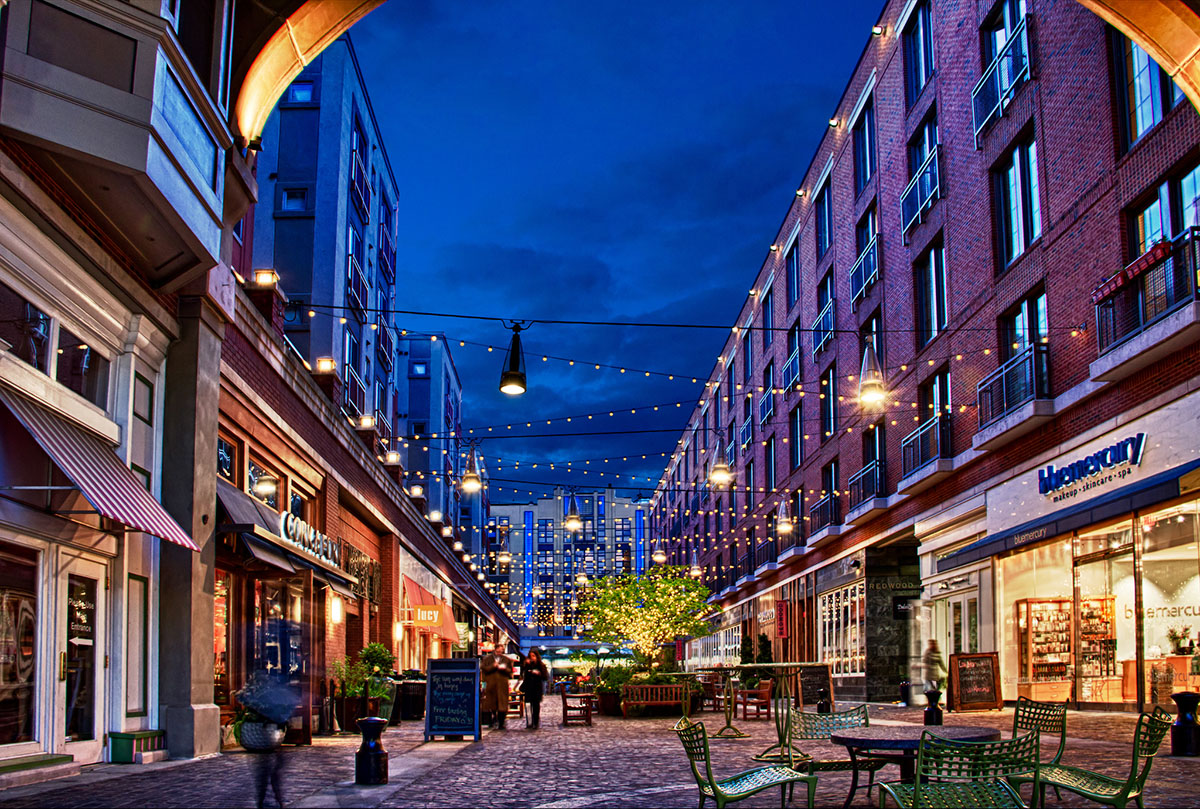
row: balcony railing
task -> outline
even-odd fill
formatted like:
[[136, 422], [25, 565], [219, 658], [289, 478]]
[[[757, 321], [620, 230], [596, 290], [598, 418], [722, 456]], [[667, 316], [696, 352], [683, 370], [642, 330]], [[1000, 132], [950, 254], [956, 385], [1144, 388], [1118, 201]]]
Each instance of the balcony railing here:
[[751, 551], [740, 557], [737, 567], [737, 576], [740, 578], [753, 575], [755, 570], [754, 559], [754, 555]]
[[355, 149], [352, 153], [350, 180], [351, 199], [365, 221], [369, 221], [370, 213], [371, 190], [364, 164], [359, 151]]
[[752, 440], [753, 434], [753, 425], [751, 417], [747, 417], [742, 425], [740, 429], [740, 442], [743, 447], [749, 445]]
[[878, 278], [878, 264], [877, 235], [872, 235], [870, 242], [863, 250], [850, 272], [850, 282], [852, 293], [852, 300], [856, 302], [865, 295], [868, 289]]
[[353, 254], [349, 254], [347, 258], [347, 269], [346, 294], [347, 304], [360, 322], [366, 322], [366, 310], [368, 299], [368, 289], [358, 258]]
[[395, 252], [394, 239], [386, 224], [381, 221], [379, 229], [379, 242], [377, 248], [377, 259], [380, 270], [387, 284], [392, 284], [395, 279]]
[[774, 392], [769, 390], [763, 392], [760, 396], [758, 404], [759, 418], [760, 424], [765, 424], [774, 412]]
[[911, 227], [920, 221], [924, 214], [933, 204], [939, 195], [939, 158], [940, 146], [936, 146], [930, 153], [916, 172], [902, 195], [901, 201], [902, 215], [902, 231], [906, 233]]
[[348, 364], [344, 366], [345, 374], [343, 385], [343, 408], [355, 420], [365, 412], [366, 389], [356, 370]]
[[907, 477], [933, 461], [950, 457], [950, 418], [948, 414], [937, 414], [924, 423], [902, 440], [903, 475]]
[[1048, 346], [1040, 343], [1030, 345], [983, 379], [977, 386], [979, 425], [980, 429], [1034, 399], [1040, 399], [1049, 397], [1048, 360]]
[[834, 298], [831, 298], [814, 321], [811, 329], [813, 349], [812, 351], [814, 359], [820, 351], [833, 337], [834, 321]]
[[391, 448], [392, 436], [392, 428], [390, 422], [382, 410], [376, 409], [374, 414], [375, 422], [375, 428], [381, 445], [386, 448]]
[[376, 316], [376, 342], [377, 356], [382, 366], [388, 371], [392, 370], [395, 354], [395, 340], [391, 328], [382, 317]]
[[840, 518], [839, 509], [839, 500], [835, 493], [830, 493], [818, 500], [809, 510], [809, 528], [810, 534], [814, 533], [839, 522]]
[[972, 106], [975, 140], [978, 149], [980, 132], [994, 119], [1001, 116], [1021, 85], [1030, 75], [1030, 52], [1028, 40], [1028, 15], [1012, 31], [1004, 47], [984, 72], [972, 93]]
[[725, 462], [727, 466], [732, 467], [736, 461], [737, 455], [737, 444], [736, 440], [731, 440], [727, 445], [725, 451]]
[[783, 369], [783, 383], [784, 387], [790, 389], [798, 382], [800, 373], [799, 346], [790, 355]]
[[850, 508], [854, 509], [871, 499], [884, 496], [886, 492], [885, 464], [881, 461], [876, 460], [869, 463], [849, 479]]
[[759, 568], [766, 564], [774, 564], [777, 560], [778, 553], [776, 540], [772, 538], [760, 543], [759, 543], [754, 552], [755, 560], [755, 569]]
[[1200, 228], [1190, 228], [1169, 241], [1160, 242], [1102, 285], [1093, 293], [1092, 300], [1095, 305], [1099, 350], [1103, 354], [1149, 328], [1187, 302], [1197, 299], [1196, 279], [1200, 264]]

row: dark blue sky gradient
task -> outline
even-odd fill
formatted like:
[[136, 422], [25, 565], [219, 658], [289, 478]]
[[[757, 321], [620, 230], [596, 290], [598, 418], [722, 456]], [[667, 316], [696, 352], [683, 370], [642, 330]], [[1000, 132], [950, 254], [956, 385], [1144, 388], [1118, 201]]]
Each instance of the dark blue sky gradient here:
[[[352, 34], [400, 189], [398, 230], [399, 308], [512, 317], [732, 323], [876, 20], [883, 0], [617, 3], [391, 0], [356, 26]], [[504, 430], [505, 440], [488, 440], [482, 449], [494, 477], [596, 487], [612, 478], [546, 468], [496, 471], [495, 457], [547, 462], [637, 454], [627, 463], [592, 464], [584, 468], [639, 475], [642, 492], [650, 493], [665, 462], [639, 456], [673, 449], [678, 432], [520, 440], [519, 434], [684, 427], [692, 406], [643, 412], [640, 406], [677, 400], [695, 403], [727, 332], [719, 331], [536, 325], [526, 333], [530, 391], [514, 400], [496, 391], [507, 333], [498, 323], [405, 317], [402, 326], [496, 345], [497, 351], [451, 343], [464, 388], [464, 427], [534, 421], [534, 429]], [[542, 353], [688, 375], [675, 381], [540, 361]], [[639, 414], [545, 425], [545, 418], [634, 407]], [[514, 501], [511, 483], [492, 481], [492, 501]]]

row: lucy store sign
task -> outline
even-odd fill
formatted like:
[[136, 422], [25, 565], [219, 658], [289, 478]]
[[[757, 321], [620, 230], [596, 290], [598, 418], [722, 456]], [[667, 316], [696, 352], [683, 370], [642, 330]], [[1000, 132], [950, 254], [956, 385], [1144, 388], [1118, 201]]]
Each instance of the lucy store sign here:
[[1125, 477], [1132, 473], [1132, 468], [1140, 465], [1146, 441], [1146, 433], [1139, 432], [1083, 457], [1059, 466], [1051, 464], [1038, 471], [1038, 489], [1040, 494], [1051, 498], [1057, 502], [1069, 499], [1096, 487]]

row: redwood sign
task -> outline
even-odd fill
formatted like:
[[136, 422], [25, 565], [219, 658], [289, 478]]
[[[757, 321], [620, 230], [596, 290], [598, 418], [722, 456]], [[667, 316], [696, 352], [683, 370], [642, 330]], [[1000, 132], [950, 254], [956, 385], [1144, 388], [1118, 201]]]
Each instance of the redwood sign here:
[[788, 629], [789, 621], [789, 602], [785, 600], [777, 600], [776, 605], [775, 621], [776, 627], [776, 637], [782, 639], [789, 637]]

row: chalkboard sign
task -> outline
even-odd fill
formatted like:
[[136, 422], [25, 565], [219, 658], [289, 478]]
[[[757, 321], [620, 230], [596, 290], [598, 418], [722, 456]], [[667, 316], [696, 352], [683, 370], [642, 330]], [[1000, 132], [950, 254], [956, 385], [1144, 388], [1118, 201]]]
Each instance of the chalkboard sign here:
[[478, 660], [462, 658], [429, 659], [427, 666], [427, 685], [424, 735], [426, 742], [435, 736], [458, 737], [474, 735], [476, 741], [481, 740], [480, 715], [480, 668]]
[[831, 710], [835, 710], [835, 700], [831, 672], [831, 668], [828, 664], [814, 663], [806, 663], [801, 665], [799, 673], [800, 687], [799, 703], [803, 706], [815, 706], [823, 696], [828, 698]]
[[1000, 689], [998, 652], [985, 653], [955, 654], [950, 655], [949, 674], [950, 681], [949, 706], [952, 711], [966, 711], [999, 709], [1004, 705]]

